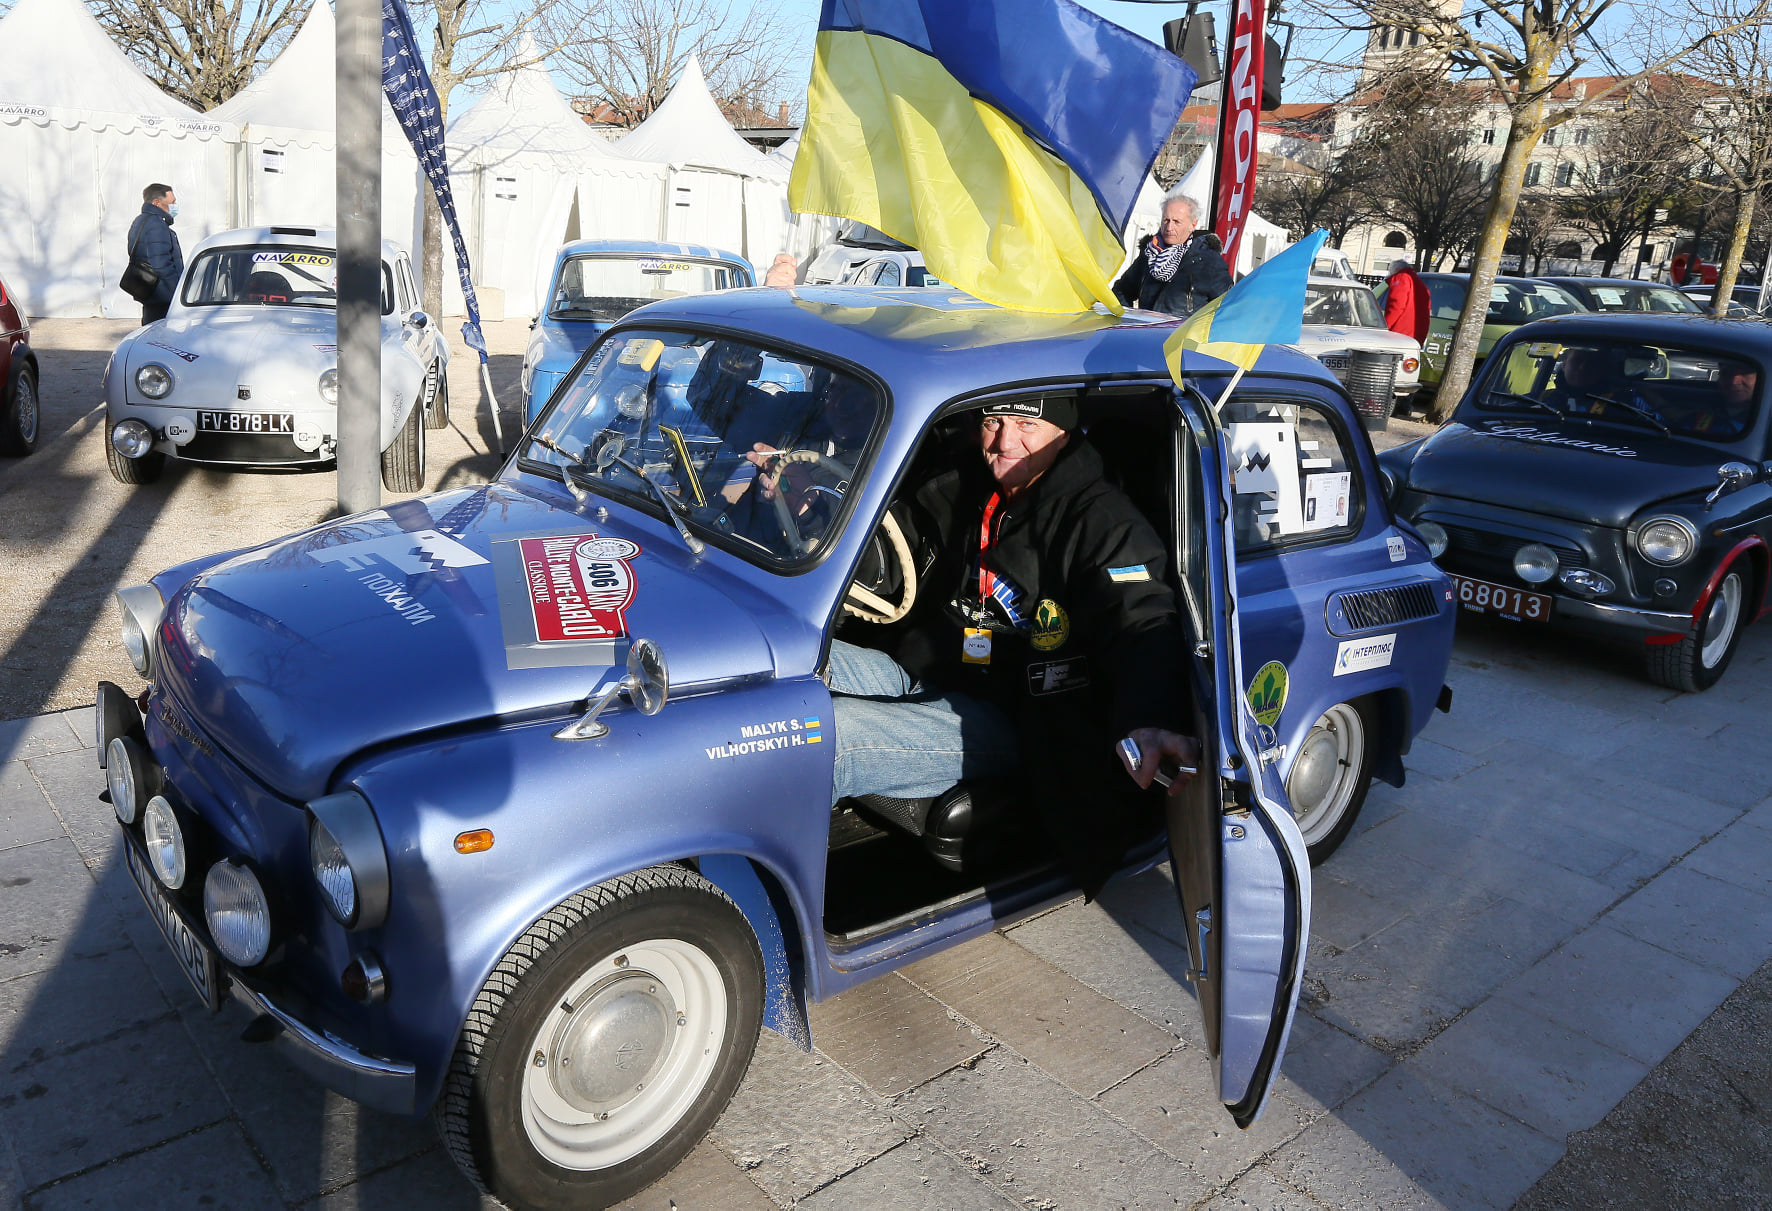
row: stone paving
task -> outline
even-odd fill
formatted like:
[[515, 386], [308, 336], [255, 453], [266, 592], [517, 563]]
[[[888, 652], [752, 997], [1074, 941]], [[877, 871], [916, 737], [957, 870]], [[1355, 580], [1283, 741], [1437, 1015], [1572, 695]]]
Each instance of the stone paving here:
[[[679, 1170], [631, 1202], [636, 1207], [1094, 1208], [1508, 1207], [1559, 1159], [1567, 1135], [1595, 1124], [1772, 953], [1772, 772], [1762, 746], [1772, 708], [1772, 626], [1750, 630], [1726, 679], [1707, 695], [1674, 695], [1641, 682], [1627, 654], [1550, 635], [1476, 626], [1461, 634], [1451, 677], [1457, 702], [1416, 744], [1406, 790], [1375, 786], [1356, 835], [1317, 874], [1307, 988], [1280, 1084], [1263, 1120], [1242, 1133], [1213, 1102], [1170, 885], [1159, 872], [1112, 887], [1095, 905], [1072, 903], [814, 1007], [815, 1052], [802, 1054], [765, 1031], [752, 1072], [709, 1138]], [[363, 1111], [292, 1074], [275, 1049], [238, 1042], [244, 1011], [203, 1012], [128, 881], [91, 746], [89, 710], [0, 724], [0, 1207], [478, 1207], [427, 1126]]]

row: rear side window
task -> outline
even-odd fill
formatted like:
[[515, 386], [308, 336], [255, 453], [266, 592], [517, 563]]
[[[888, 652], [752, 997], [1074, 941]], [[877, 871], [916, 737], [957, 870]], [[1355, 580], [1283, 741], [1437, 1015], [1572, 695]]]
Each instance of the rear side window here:
[[1460, 316], [1465, 302], [1466, 290], [1464, 283], [1457, 280], [1434, 280], [1428, 283], [1431, 307], [1432, 318], [1456, 321]]
[[1239, 398], [1228, 404], [1221, 415], [1230, 447], [1235, 538], [1239, 556], [1256, 554], [1298, 543], [1352, 537], [1359, 529], [1362, 494], [1346, 441], [1326, 407], [1302, 401]]

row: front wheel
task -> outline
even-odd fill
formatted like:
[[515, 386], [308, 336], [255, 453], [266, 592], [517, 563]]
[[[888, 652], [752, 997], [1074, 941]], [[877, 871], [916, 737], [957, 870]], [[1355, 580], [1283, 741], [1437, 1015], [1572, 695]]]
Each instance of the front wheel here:
[[1286, 783], [1296, 822], [1306, 843], [1311, 866], [1320, 865], [1340, 846], [1352, 829], [1369, 789], [1375, 757], [1376, 730], [1370, 706], [1363, 700], [1333, 705], [1316, 721], [1301, 744]]
[[1746, 620], [1750, 581], [1739, 567], [1727, 571], [1718, 584], [1698, 625], [1675, 644], [1653, 645], [1648, 648], [1648, 673], [1651, 680], [1664, 687], [1689, 692], [1705, 690], [1716, 684], [1732, 659]]
[[682, 867], [661, 865], [618, 878], [571, 897], [534, 924], [501, 960], [471, 1007], [439, 1102], [438, 1123], [455, 1161], [478, 1186], [514, 1208], [609, 1207], [652, 1183], [687, 1156], [725, 1107], [751, 1062], [760, 1029], [764, 989], [761, 953], [746, 919], [717, 887]]
[[440, 360], [432, 364], [426, 383], [427, 404], [426, 409], [426, 423], [429, 428], [435, 430], [446, 428], [449, 423], [449, 405], [447, 369]]
[[401, 430], [381, 456], [382, 479], [387, 490], [398, 493], [413, 493], [422, 491], [424, 484], [426, 451], [425, 410], [421, 401], [415, 401]]
[[27, 363], [17, 373], [11, 401], [0, 400], [0, 455], [24, 457], [34, 450], [38, 438], [40, 411], [35, 372]]
[[165, 457], [163, 453], [151, 451], [138, 458], [131, 459], [118, 452], [107, 436], [105, 442], [108, 465], [113, 478], [124, 485], [141, 485], [156, 482], [164, 471]]

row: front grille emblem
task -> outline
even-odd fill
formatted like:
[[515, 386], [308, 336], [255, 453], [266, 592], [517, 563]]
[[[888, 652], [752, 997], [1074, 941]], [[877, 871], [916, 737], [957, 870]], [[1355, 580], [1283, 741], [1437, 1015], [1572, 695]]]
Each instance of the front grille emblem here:
[[244, 385], [237, 387], [237, 399], [242, 401], [251, 399], [251, 387]]

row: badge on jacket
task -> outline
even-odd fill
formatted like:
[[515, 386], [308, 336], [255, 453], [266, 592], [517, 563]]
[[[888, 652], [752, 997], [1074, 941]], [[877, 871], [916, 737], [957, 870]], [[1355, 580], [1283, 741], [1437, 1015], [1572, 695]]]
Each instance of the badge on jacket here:
[[1051, 599], [1041, 599], [1035, 609], [1031, 632], [1031, 646], [1038, 651], [1047, 652], [1056, 650], [1067, 641], [1070, 630], [1069, 616], [1060, 605]]

